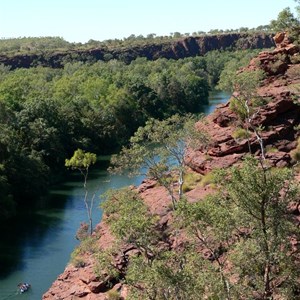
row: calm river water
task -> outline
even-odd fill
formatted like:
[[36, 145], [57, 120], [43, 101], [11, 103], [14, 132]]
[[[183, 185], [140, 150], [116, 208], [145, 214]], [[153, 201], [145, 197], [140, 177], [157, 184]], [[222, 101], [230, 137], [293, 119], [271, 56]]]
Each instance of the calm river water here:
[[[3, 228], [0, 227], [1, 232], [0, 245], [0, 300], [18, 299], [35, 300], [40, 300], [57, 276], [62, 273], [70, 258], [71, 253], [78, 243], [74, 237], [81, 221], [86, 221], [86, 212], [83, 201], [83, 191], [81, 177], [75, 176], [74, 181], [66, 182], [52, 190], [50, 199], [41, 201], [34, 210], [25, 210], [20, 213], [15, 220]], [[96, 225], [101, 219], [101, 210], [99, 209], [100, 195], [109, 189], [114, 188], [118, 188], [132, 184], [137, 186], [142, 181], [142, 177], [129, 178], [125, 176], [109, 175], [106, 170], [108, 162], [108, 158], [103, 158], [102, 169], [91, 174], [89, 182], [89, 188], [91, 192], [96, 191], [97, 195], [94, 207], [93, 220]], [[228, 101], [229, 95], [223, 92], [212, 92], [210, 96], [210, 101], [209, 105], [203, 107], [203, 112], [207, 114], [211, 113], [217, 104]], [[21, 295], [17, 293], [17, 284], [20, 282], [28, 282], [32, 284], [31, 290]]]

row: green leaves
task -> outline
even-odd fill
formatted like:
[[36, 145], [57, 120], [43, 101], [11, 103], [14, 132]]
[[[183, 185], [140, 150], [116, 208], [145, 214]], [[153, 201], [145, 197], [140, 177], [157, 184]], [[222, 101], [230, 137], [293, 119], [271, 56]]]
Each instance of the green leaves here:
[[[171, 117], [162, 121], [153, 119], [147, 121], [144, 127], [140, 127], [135, 134], [130, 140], [130, 146], [122, 149], [121, 153], [112, 157], [111, 162], [112, 166], [110, 171], [115, 172], [121, 172], [128, 171], [132, 174], [137, 174], [146, 170], [148, 171], [147, 175], [155, 179], [160, 184], [166, 188], [171, 196], [174, 209], [176, 206], [177, 199], [174, 193], [174, 189], [178, 191], [178, 199], [182, 198], [183, 192], [182, 188], [184, 181], [184, 175], [187, 164], [186, 159], [187, 150], [207, 145], [209, 139], [206, 133], [197, 131], [195, 127], [196, 120], [190, 115], [184, 116], [174, 115]], [[174, 182], [179, 183], [176, 189]]]
[[283, 9], [278, 15], [277, 19], [270, 22], [270, 28], [276, 32], [285, 31], [289, 31], [296, 27], [299, 27], [300, 23], [299, 20], [297, 20], [291, 11], [289, 7]]
[[147, 208], [140, 196], [133, 189], [128, 188], [117, 190], [112, 190], [106, 193], [105, 198], [106, 199], [101, 205], [104, 212], [107, 217], [106, 221], [110, 226], [112, 233], [120, 240], [126, 243], [132, 244], [142, 251], [147, 258], [152, 251], [152, 246], [156, 243], [158, 235], [154, 229], [157, 219], [157, 218], [149, 213]]
[[65, 166], [74, 169], [82, 170], [86, 170], [92, 165], [96, 163], [96, 154], [88, 152], [85, 152], [81, 149], [77, 149], [74, 153], [74, 155], [70, 158], [72, 159], [66, 159], [65, 162]]

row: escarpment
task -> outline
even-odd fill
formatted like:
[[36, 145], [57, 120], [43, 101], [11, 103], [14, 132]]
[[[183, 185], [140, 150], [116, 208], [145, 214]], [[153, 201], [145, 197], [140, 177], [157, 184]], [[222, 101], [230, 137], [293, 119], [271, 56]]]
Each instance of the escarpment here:
[[[261, 69], [265, 72], [265, 77], [257, 91], [258, 96], [264, 101], [251, 116], [251, 125], [261, 129], [259, 136], [262, 140], [265, 150], [264, 156], [270, 165], [277, 167], [289, 166], [292, 162], [291, 151], [297, 147], [297, 139], [299, 135], [300, 113], [300, 55], [299, 48], [291, 44], [283, 37], [275, 37], [276, 49], [271, 52], [261, 52], [243, 71]], [[227, 168], [237, 163], [249, 152], [249, 147], [254, 155], [261, 156], [261, 146], [254, 132], [250, 132], [250, 136], [236, 134], [237, 130], [243, 126], [240, 117], [229, 103], [240, 95], [236, 91], [229, 102], [218, 107], [213, 114], [200, 121], [196, 125], [199, 129], [207, 131], [210, 137], [210, 141], [207, 147], [191, 151], [187, 157], [191, 169], [200, 174], [206, 174], [215, 169]], [[95, 271], [95, 256], [87, 251], [84, 258], [85, 263], [81, 266], [68, 265], [63, 273], [57, 279], [49, 290], [44, 294], [43, 299], [108, 299], [108, 291], [113, 290], [118, 292], [120, 299], [126, 299], [128, 292], [128, 286], [121, 280], [126, 277], [126, 267], [129, 260], [139, 254], [139, 250], [130, 245], [121, 245], [114, 258], [114, 264], [119, 273], [119, 277], [114, 278], [108, 275], [100, 278]], [[166, 190], [161, 186], [156, 185], [155, 181], [147, 179], [137, 189], [152, 214], [159, 216], [157, 229], [163, 237], [156, 245], [158, 249], [174, 249], [180, 251], [180, 247], [184, 247], [184, 237], [171, 231], [174, 219], [170, 208], [171, 200]], [[104, 217], [94, 233], [99, 248], [103, 251], [111, 246], [114, 240]], [[185, 194], [189, 202], [198, 201], [211, 192], [211, 186], [197, 186]], [[172, 50], [173, 55], [183, 53], [189, 49], [190, 54], [198, 51], [199, 43], [191, 39], [187, 39]], [[212, 40], [209, 42], [204, 40], [202, 46], [203, 52], [216, 46]], [[297, 205], [294, 212], [299, 221], [300, 213]]]
[[110, 48], [106, 47], [84, 50], [72, 50], [60, 52], [58, 51], [44, 51], [39, 53], [29, 54], [18, 54], [11, 56], [0, 54], [0, 63], [9, 66], [13, 69], [20, 68], [28, 68], [39, 65], [55, 68], [61, 68], [66, 62], [73, 61], [93, 62], [101, 60], [116, 59], [129, 63], [138, 57], [145, 57], [150, 60], [155, 60], [159, 58], [176, 59], [195, 56], [199, 55], [203, 55], [209, 51], [213, 50], [240, 49], [258, 49], [274, 47], [274, 43], [271, 35], [265, 34], [245, 34], [234, 33], [230, 34], [224, 34], [207, 36], [193, 37], [188, 37], [176, 40], [166, 41], [159, 43], [155, 43], [142, 45]]

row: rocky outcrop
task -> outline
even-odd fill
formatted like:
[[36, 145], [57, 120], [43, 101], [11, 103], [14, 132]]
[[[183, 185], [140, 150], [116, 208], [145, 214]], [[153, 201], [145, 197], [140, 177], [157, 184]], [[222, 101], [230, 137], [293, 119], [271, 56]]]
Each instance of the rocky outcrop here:
[[225, 34], [196, 37], [189, 37], [176, 40], [165, 41], [161, 43], [157, 43], [120, 48], [115, 48], [111, 49], [105, 48], [101, 48], [85, 50], [73, 50], [61, 52], [51, 52], [47, 51], [37, 54], [25, 54], [15, 55], [11, 57], [0, 54], [0, 63], [9, 66], [13, 69], [18, 68], [27, 68], [38, 65], [56, 68], [62, 68], [65, 62], [74, 61], [94, 62], [99, 60], [110, 59], [118, 59], [128, 63], [138, 57], [145, 57], [150, 60], [154, 60], [159, 58], [176, 59], [195, 56], [199, 55], [203, 55], [209, 51], [214, 50], [237, 49], [255, 49], [270, 48], [275, 46], [274, 42], [271, 35], [263, 34], [242, 34], [234, 33], [232, 34]]
[[[300, 53], [295, 51], [289, 52], [292, 47], [288, 44], [283, 48], [280, 43], [274, 52], [260, 54], [255, 60], [263, 63], [258, 64], [252, 61], [247, 69], [260, 68], [265, 70], [265, 66], [271, 63], [276, 55], [286, 55], [286, 67], [274, 72], [266, 72], [267, 76], [257, 93], [268, 102], [261, 106], [253, 117], [252, 122], [255, 126], [262, 126], [263, 130], [260, 134], [266, 150], [265, 156], [271, 165], [280, 167], [289, 165], [291, 161], [290, 151], [297, 146], [298, 129], [300, 122]], [[244, 155], [249, 152], [249, 144], [254, 154], [260, 155], [260, 146], [256, 137], [253, 133], [249, 139], [241, 138], [234, 138], [234, 132], [241, 124], [238, 117], [230, 107], [230, 103], [218, 106], [214, 113], [203, 120], [197, 123], [197, 127], [208, 132], [211, 137], [209, 147], [190, 152], [188, 156], [191, 168], [198, 173], [205, 174], [216, 168], [226, 168], [239, 162]], [[117, 290], [121, 299], [126, 299], [128, 287], [112, 278], [99, 279], [95, 273], [93, 266], [93, 258], [88, 256], [86, 264], [80, 268], [69, 265], [63, 274], [59, 276], [47, 293], [46, 292], [42, 299], [108, 299], [107, 293], [109, 289]], [[165, 237], [157, 247], [179, 249], [184, 246], [184, 237], [179, 234], [172, 235], [170, 228], [173, 221], [170, 209], [171, 199], [164, 188], [156, 185], [155, 181], [148, 179], [137, 189], [152, 213], [158, 215], [160, 219], [158, 228]], [[99, 248], [106, 249], [112, 243], [113, 239], [106, 224], [104, 219], [94, 232], [99, 238]], [[125, 245], [115, 259], [115, 263], [121, 271], [126, 269], [126, 264], [131, 255], [136, 255], [138, 250]], [[187, 201], [198, 201], [213, 191], [212, 187], [208, 186], [198, 186], [194, 189], [186, 193]], [[292, 213], [299, 216], [299, 204], [290, 207]]]
[[[291, 162], [290, 151], [296, 147], [296, 141], [299, 134], [298, 127], [300, 120], [300, 59], [299, 48], [289, 42], [288, 38], [284, 34], [276, 37], [277, 48], [271, 52], [263, 52], [253, 59], [245, 70], [251, 70], [262, 69], [265, 73], [266, 77], [262, 85], [257, 91], [259, 96], [267, 103], [255, 109], [258, 111], [253, 116], [251, 121], [254, 126], [263, 128], [261, 135], [264, 146], [267, 150], [266, 155], [272, 165], [277, 166], [286, 166]], [[230, 108], [230, 102], [218, 107], [214, 113], [206, 118], [205, 122], [199, 122], [197, 125], [200, 130], [205, 130], [210, 133], [211, 141], [210, 146], [204, 153], [203, 148], [189, 154], [191, 168], [200, 173], [205, 174], [216, 168], [222, 168], [227, 167], [235, 163], [243, 157], [249, 150], [249, 145], [252, 152], [259, 154], [260, 148], [257, 138], [253, 132], [249, 139], [243, 138], [234, 138], [236, 130], [242, 126], [240, 119]], [[233, 97], [238, 97], [238, 95], [233, 94]]]

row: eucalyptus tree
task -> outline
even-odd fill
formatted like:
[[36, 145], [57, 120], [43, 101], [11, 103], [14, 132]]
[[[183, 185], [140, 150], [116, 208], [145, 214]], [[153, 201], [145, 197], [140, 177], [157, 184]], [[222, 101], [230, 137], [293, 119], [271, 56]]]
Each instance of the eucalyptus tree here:
[[89, 224], [90, 234], [92, 234], [93, 228], [92, 218], [92, 214], [93, 204], [95, 196], [95, 192], [92, 196], [90, 202], [88, 196], [89, 193], [87, 185], [87, 181], [89, 173], [89, 168], [96, 163], [96, 154], [88, 152], [85, 152], [81, 149], [77, 149], [71, 158], [65, 160], [65, 166], [74, 170], [79, 170], [83, 177], [84, 178], [83, 185], [85, 193], [84, 197], [84, 201], [89, 221]]
[[[294, 174], [291, 169], [284, 168], [276, 169], [263, 167], [256, 158], [248, 156], [240, 166], [236, 166], [226, 170], [218, 170], [215, 174], [216, 192], [204, 200], [194, 203], [184, 201], [180, 202], [177, 212], [177, 218], [179, 226], [186, 228], [196, 246], [206, 249], [208, 258], [212, 264], [210, 271], [215, 274], [214, 278], [218, 283], [217, 291], [214, 285], [207, 285], [206, 293], [214, 295], [222, 290], [223, 294], [222, 299], [273, 299], [275, 295], [283, 297], [282, 299], [293, 299], [293, 292], [297, 289], [299, 274], [297, 262], [298, 251], [291, 241], [291, 239], [299, 240], [299, 230], [294, 222], [292, 217], [289, 213], [289, 205], [298, 199], [299, 185], [293, 179]], [[199, 260], [203, 259], [199, 254]]]
[[[123, 147], [119, 155], [112, 156], [111, 162], [112, 166], [110, 170], [116, 173], [121, 173], [127, 171], [132, 175], [141, 174], [147, 175], [155, 179], [168, 190], [172, 200], [173, 208], [176, 209], [176, 202], [183, 197], [183, 189], [184, 177], [188, 163], [186, 158], [188, 149], [195, 149], [199, 147], [203, 147], [209, 142], [208, 135], [204, 132], [198, 131], [195, 127], [195, 118], [189, 115], [185, 116], [175, 115], [167, 119], [161, 121], [156, 119], [151, 119], [147, 121], [145, 126], [139, 128], [131, 139], [128, 147]], [[176, 189], [178, 196], [175, 195]]]

